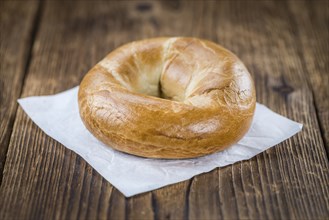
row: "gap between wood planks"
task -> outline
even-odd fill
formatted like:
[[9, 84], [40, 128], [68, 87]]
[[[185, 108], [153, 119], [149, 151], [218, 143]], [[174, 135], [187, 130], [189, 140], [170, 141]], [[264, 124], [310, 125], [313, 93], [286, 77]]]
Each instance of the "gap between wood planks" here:
[[[38, 0], [37, 6], [37, 10], [34, 16], [32, 23], [32, 27], [30, 33], [27, 35], [29, 35], [28, 44], [24, 47], [26, 47], [26, 51], [25, 52], [27, 55], [23, 71], [22, 85], [19, 92], [19, 97], [21, 97], [25, 82], [29, 69], [32, 58], [33, 48], [37, 33], [39, 29], [42, 12], [44, 1]], [[9, 144], [11, 140], [12, 136], [13, 128], [10, 132], [8, 141], [4, 145], [6, 149], [5, 150], [5, 155], [2, 168], [0, 171], [0, 187], [2, 184], [3, 174], [6, 161]], [[9, 127], [13, 127], [14, 123], [15, 123], [18, 106], [18, 104], [16, 104], [16, 108], [13, 114], [13, 120], [9, 122]]]
[[329, 162], [329, 146], [326, 146], [325, 139], [326, 138], [325, 135], [324, 127], [322, 123], [321, 124], [321, 119], [319, 113], [319, 109], [318, 109], [316, 101], [314, 95], [314, 89], [312, 88], [311, 87], [313, 102], [316, 114], [316, 117], [319, 124], [318, 124], [320, 132], [322, 139], [323, 147], [324, 145], [324, 150], [326, 151], [327, 155], [327, 159]]

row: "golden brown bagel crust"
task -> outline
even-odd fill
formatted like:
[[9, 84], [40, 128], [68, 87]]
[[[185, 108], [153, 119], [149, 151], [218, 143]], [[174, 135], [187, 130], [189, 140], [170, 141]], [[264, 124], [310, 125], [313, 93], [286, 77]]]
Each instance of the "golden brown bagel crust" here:
[[109, 54], [88, 72], [82, 81], [79, 90], [78, 98], [80, 114], [85, 125], [91, 133], [106, 144], [117, 150], [144, 157], [159, 158], [190, 158], [208, 154], [225, 149], [242, 138], [250, 127], [255, 108], [256, 101], [254, 83], [245, 66], [235, 55], [222, 47], [209, 41], [195, 38], [156, 38], [133, 42], [120, 47]]

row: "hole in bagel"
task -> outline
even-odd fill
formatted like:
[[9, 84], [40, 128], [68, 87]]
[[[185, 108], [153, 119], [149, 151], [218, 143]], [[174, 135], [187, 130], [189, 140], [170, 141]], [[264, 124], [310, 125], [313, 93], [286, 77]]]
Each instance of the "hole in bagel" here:
[[192, 39], [171, 38], [167, 40], [160, 39], [144, 44], [140, 42], [133, 43], [123, 50], [121, 54], [127, 54], [120, 59], [120, 64], [117, 68], [117, 72], [128, 89], [134, 92], [146, 95], [180, 102], [184, 102], [190, 90], [193, 90], [193, 82], [191, 82], [194, 72], [198, 70], [198, 63], [194, 61], [197, 59], [199, 54], [200, 45]]
[[189, 73], [181, 69], [175, 72], [175, 76], [170, 73], [175, 60], [178, 54], [173, 54], [168, 52], [172, 44], [172, 40], [165, 43], [159, 39], [160, 42], [156, 41], [149, 42], [146, 44], [142, 44], [138, 42], [134, 43], [122, 48], [122, 50], [114, 51], [114, 58], [110, 61], [104, 61], [100, 64], [105, 67], [123, 87], [133, 92], [150, 96], [177, 101], [184, 101], [185, 95], [185, 88], [181, 85], [182, 79], [186, 77]]
[[[210, 104], [215, 101], [224, 104], [228, 102], [237, 103], [241, 103], [249, 100], [251, 96], [251, 91], [252, 84], [249, 73], [244, 66], [233, 54], [221, 47], [212, 43], [207, 43], [191, 38], [161, 38], [150, 41], [139, 41], [128, 44], [111, 53], [110, 57], [101, 63], [112, 75], [120, 85], [133, 92], [150, 96], [182, 102], [196, 106], [204, 106]], [[244, 91], [243, 95], [239, 95], [240, 90]]]

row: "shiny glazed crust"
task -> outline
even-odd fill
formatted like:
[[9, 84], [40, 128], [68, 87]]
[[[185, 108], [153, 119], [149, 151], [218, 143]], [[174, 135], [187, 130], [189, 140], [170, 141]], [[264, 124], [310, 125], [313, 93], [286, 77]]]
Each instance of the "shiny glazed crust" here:
[[109, 54], [89, 71], [82, 81], [79, 90], [78, 99], [80, 115], [85, 125], [92, 134], [109, 146], [120, 151], [139, 156], [154, 158], [192, 158], [223, 150], [241, 139], [250, 127], [255, 108], [256, 101], [254, 83], [245, 66], [235, 55], [222, 47], [212, 42], [195, 38], [179, 38], [156, 38], [133, 42], [120, 47]]

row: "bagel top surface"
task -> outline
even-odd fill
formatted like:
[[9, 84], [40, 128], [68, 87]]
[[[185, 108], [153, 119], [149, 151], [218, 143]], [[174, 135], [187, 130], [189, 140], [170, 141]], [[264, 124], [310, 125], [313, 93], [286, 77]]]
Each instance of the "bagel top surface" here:
[[190, 158], [208, 154], [225, 149], [242, 138], [250, 127], [255, 108], [256, 101], [254, 83], [244, 64], [232, 53], [219, 45], [209, 41], [195, 38], [178, 37], [176, 38], [155, 38], [132, 42], [115, 49], [89, 71], [81, 82], [78, 97], [80, 115], [85, 125], [92, 134], [106, 144], [117, 150], [144, 157], [159, 158]]

